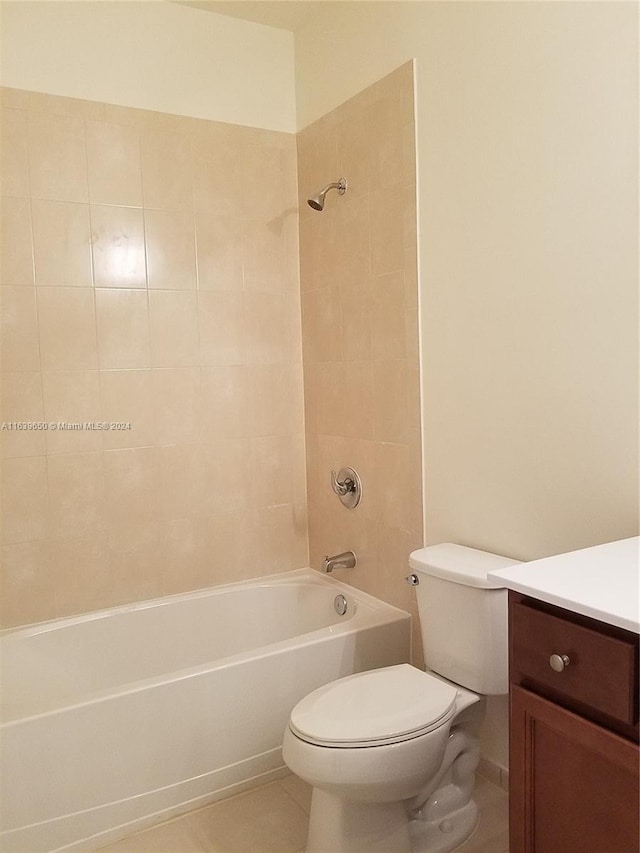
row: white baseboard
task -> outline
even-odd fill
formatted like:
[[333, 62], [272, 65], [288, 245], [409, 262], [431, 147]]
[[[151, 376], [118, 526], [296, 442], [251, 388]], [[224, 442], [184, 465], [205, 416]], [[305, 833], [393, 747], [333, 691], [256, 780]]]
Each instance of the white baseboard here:
[[478, 774], [492, 783], [497, 786], [508, 792], [509, 788], [509, 770], [497, 763], [483, 756], [480, 760], [477, 770]]

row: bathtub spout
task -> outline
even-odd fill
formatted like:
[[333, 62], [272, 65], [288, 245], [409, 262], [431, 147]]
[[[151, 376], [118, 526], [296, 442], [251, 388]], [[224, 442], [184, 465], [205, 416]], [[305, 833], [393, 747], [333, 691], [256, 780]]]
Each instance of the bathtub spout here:
[[330, 573], [336, 568], [354, 568], [357, 563], [357, 559], [356, 554], [352, 551], [348, 551], [332, 556], [325, 556], [322, 565], [322, 571], [326, 573]]

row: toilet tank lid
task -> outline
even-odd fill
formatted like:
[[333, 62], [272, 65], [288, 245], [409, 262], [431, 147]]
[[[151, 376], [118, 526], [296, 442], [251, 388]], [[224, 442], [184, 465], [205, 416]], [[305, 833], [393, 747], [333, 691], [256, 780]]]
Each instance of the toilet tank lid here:
[[499, 589], [505, 586], [498, 581], [487, 577], [488, 572], [512, 566], [522, 562], [513, 559], [476, 549], [451, 543], [443, 543], [417, 550], [411, 553], [409, 559], [410, 566], [414, 571], [463, 585], [489, 589]]

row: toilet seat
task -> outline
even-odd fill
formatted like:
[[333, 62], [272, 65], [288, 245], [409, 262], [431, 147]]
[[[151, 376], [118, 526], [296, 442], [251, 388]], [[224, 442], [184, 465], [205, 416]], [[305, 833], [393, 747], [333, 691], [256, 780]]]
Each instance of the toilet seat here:
[[454, 715], [457, 692], [453, 686], [407, 664], [363, 672], [335, 681], [312, 692], [299, 702], [292, 711], [289, 726], [293, 734], [302, 740], [318, 746], [342, 748], [353, 748], [388, 745], [413, 739], [436, 729], [446, 723]]

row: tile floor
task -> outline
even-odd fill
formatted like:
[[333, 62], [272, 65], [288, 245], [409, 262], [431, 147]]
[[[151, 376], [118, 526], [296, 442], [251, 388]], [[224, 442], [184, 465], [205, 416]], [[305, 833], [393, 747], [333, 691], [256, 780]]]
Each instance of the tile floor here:
[[[116, 843], [100, 848], [100, 853], [304, 853], [311, 788], [292, 774], [281, 779], [136, 834]], [[506, 793], [478, 775], [476, 785], [476, 798], [480, 811], [479, 825], [471, 838], [457, 849], [456, 853], [508, 853], [508, 798]]]

